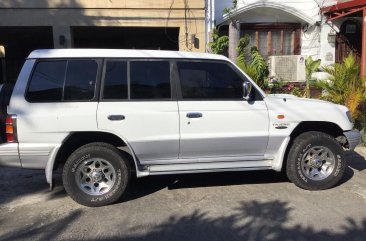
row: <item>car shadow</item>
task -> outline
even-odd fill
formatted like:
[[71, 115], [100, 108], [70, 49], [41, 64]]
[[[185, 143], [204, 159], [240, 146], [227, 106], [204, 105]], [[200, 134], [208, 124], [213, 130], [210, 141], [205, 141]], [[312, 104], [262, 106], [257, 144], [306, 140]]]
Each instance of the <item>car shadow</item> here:
[[220, 186], [226, 186], [250, 184], [278, 183], [283, 182], [288, 182], [287, 177], [281, 173], [266, 170], [266, 171], [236, 172], [208, 173], [186, 174], [154, 176], [150, 176], [139, 179], [133, 179], [129, 187], [120, 202], [130, 201], [136, 199], [149, 195], [165, 188], [169, 190], [189, 188]]
[[345, 154], [345, 156], [349, 166], [350, 167], [358, 171], [362, 171], [366, 169], [366, 161], [365, 157], [354, 151], [346, 151]]

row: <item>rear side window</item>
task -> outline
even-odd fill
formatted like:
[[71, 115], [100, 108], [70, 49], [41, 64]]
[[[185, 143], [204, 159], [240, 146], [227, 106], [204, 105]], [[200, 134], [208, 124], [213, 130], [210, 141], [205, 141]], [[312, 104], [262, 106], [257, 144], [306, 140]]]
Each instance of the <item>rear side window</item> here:
[[63, 84], [65, 77], [65, 73], [66, 65], [67, 61], [50, 61], [46, 62], [38, 62], [34, 71], [28, 88], [27, 97], [28, 100], [34, 102], [43, 102], [60, 101], [62, 100]]
[[237, 73], [226, 63], [212, 62], [189, 62], [183, 61], [177, 63], [183, 99], [243, 99], [243, 90], [242, 85], [244, 81], [242, 77]]
[[72, 101], [88, 101], [94, 98], [98, 65], [95, 60], [60, 60], [58, 61], [41, 61], [37, 63], [30, 81], [26, 97], [28, 101], [35, 102], [49, 102]]

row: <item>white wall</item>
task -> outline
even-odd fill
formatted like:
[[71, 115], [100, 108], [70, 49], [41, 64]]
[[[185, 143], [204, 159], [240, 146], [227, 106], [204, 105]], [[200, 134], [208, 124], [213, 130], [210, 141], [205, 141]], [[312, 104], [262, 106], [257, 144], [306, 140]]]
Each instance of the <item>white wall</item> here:
[[[296, 9], [306, 15], [310, 17], [319, 18], [318, 13], [319, 13], [319, 9], [318, 5], [316, 1], [321, 1], [319, 2], [323, 3], [323, 0], [238, 0], [238, 4], [237, 8], [241, 8], [252, 4], [261, 3], [269, 3], [267, 4], [274, 3], [281, 4], [290, 8], [292, 8]], [[230, 8], [232, 5], [232, 0], [215, 0], [215, 19], [217, 23], [221, 22], [222, 21], [223, 13], [224, 8]]]
[[322, 64], [326, 65], [333, 64], [335, 61], [335, 43], [332, 43], [332, 44], [328, 42], [328, 34], [333, 31], [332, 30], [331, 26], [327, 25], [329, 24], [324, 23], [321, 27], [322, 31], [321, 32], [321, 37], [320, 37], [322, 41], [321, 40], [320, 54], [319, 58], [322, 59]]
[[[241, 14], [241, 19], [243, 16], [243, 22], [251, 23], [266, 22], [287, 22], [297, 22], [302, 24], [301, 47], [301, 54], [311, 56], [316, 59], [318, 58], [322, 59], [322, 63], [327, 64], [334, 63], [335, 55], [335, 46], [328, 43], [327, 37], [331, 29], [329, 25], [325, 23], [325, 18], [321, 15], [320, 10], [321, 7], [332, 5], [336, 3], [336, 0], [238, 0], [238, 4], [237, 9], [246, 8], [250, 5], [254, 5], [260, 3], [271, 5], [272, 4], [282, 5], [287, 12], [285, 12], [279, 9], [262, 8], [256, 11], [255, 10], [251, 10], [246, 13]], [[223, 9], [232, 7], [232, 0], [215, 0], [215, 20], [217, 24], [223, 21]], [[326, 60], [326, 54], [329, 58], [329, 53], [333, 55], [333, 61]], [[291, 12], [303, 17], [301, 19], [291, 14]], [[307, 23], [305, 19], [312, 19], [311, 24]]]

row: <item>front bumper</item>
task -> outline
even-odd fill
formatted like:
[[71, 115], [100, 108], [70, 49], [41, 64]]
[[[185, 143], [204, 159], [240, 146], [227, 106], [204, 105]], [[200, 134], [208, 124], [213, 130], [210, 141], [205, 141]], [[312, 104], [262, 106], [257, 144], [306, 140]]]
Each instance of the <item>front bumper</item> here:
[[359, 131], [355, 129], [356, 130], [352, 130], [344, 132], [344, 136], [346, 137], [348, 144], [350, 150], [354, 150], [357, 145], [361, 142], [361, 135]]
[[4, 144], [0, 144], [0, 166], [17, 167], [21, 167], [21, 164], [18, 151], [18, 143], [2, 143]]

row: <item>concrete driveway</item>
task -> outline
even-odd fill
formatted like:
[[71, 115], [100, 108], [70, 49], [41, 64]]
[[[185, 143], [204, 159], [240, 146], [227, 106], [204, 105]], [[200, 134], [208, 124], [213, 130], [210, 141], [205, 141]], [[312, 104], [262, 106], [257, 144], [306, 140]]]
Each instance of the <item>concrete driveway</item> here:
[[61, 178], [58, 174], [55, 190], [49, 193], [43, 171], [23, 170], [7, 168], [0, 168], [0, 240], [160, 240], [167, 241], [184, 240], [188, 241], [217, 240], [274, 240], [278, 241], [295, 240], [330, 240], [335, 241], [366, 240], [366, 148], [360, 147], [354, 152], [346, 153], [349, 164], [341, 184], [331, 190], [312, 192], [299, 189], [292, 184], [280, 173], [270, 171], [230, 173], [220, 173], [150, 177], [134, 180], [126, 196], [117, 204], [99, 208], [89, 208], [78, 205], [67, 196], [61, 184]]

